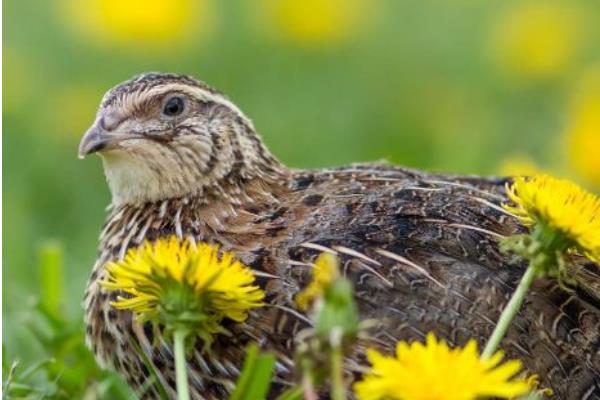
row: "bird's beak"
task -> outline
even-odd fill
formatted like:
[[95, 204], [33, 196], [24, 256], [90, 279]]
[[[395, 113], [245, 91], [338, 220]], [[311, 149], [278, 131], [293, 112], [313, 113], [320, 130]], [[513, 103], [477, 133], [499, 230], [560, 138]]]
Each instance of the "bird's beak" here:
[[143, 135], [135, 134], [113, 133], [106, 130], [100, 124], [95, 123], [84, 135], [80, 143], [78, 152], [79, 158], [83, 158], [87, 155], [108, 150], [115, 149], [120, 147], [121, 142], [132, 139], [142, 139]]
[[87, 155], [101, 151], [113, 146], [119, 140], [99, 126], [96, 122], [84, 135], [79, 145], [78, 154], [79, 158], [83, 158]]

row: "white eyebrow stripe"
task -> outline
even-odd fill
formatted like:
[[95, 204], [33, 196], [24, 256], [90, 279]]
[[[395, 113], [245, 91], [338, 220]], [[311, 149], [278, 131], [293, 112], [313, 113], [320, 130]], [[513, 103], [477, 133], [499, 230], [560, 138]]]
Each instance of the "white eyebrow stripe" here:
[[184, 93], [191, 97], [199, 99], [202, 101], [210, 102], [225, 106], [238, 114], [245, 122], [250, 123], [250, 121], [236, 105], [221, 95], [214, 94], [205, 89], [184, 84], [173, 83], [155, 87], [144, 93], [143, 97], [152, 97], [161, 95], [173, 91]]

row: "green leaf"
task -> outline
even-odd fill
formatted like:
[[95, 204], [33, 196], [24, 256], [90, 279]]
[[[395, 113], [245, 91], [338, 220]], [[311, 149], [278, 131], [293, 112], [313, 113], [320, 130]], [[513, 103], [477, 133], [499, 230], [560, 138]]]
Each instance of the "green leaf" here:
[[329, 338], [331, 333], [334, 329], [341, 329], [343, 337], [354, 336], [358, 330], [359, 324], [359, 320], [357, 308], [354, 298], [353, 286], [346, 278], [341, 278], [334, 281], [325, 291], [322, 304], [316, 309], [315, 322], [315, 329], [316, 333], [324, 337]]
[[63, 293], [63, 254], [62, 247], [58, 242], [52, 241], [47, 241], [41, 245], [38, 252], [39, 268], [39, 273], [41, 296], [41, 305], [47, 312], [56, 317], [61, 316], [60, 307], [60, 303]]
[[273, 369], [275, 362], [275, 356], [270, 353], [260, 353], [257, 344], [251, 344], [246, 351], [246, 357], [241, 374], [237, 382], [236, 387], [228, 400], [256, 400], [265, 399], [270, 386]]
[[43, 360], [35, 363], [19, 374], [19, 379], [22, 380], [26, 380], [28, 379], [41, 370], [43, 370], [49, 366], [51, 364], [53, 364], [57, 362], [53, 359], [46, 359], [48, 360]]
[[283, 393], [279, 396], [278, 395], [277, 400], [302, 400], [303, 396], [303, 390], [302, 386], [296, 386], [292, 388]]
[[[8, 394], [13, 383], [15, 370], [17, 366], [17, 362], [13, 362], [6, 373], [6, 377], [3, 382], [2, 389], [2, 399], [8, 399]], [[3, 365], [3, 374], [5, 373], [6, 369]]]

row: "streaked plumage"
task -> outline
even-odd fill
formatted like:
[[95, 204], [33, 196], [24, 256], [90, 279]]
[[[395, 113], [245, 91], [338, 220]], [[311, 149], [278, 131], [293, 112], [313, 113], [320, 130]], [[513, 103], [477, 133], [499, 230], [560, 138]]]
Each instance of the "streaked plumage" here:
[[[135, 389], [143, 388], [150, 373], [134, 349], [142, 348], [173, 396], [174, 376], [170, 346], [134, 321], [130, 313], [109, 307], [110, 296], [97, 283], [105, 274], [103, 264], [123, 256], [129, 247], [167, 235], [219, 243], [256, 270], [262, 287], [267, 291], [267, 307], [253, 312], [245, 324], [229, 326], [233, 336], [218, 336], [210, 356], [197, 350], [188, 363], [194, 398], [224, 398], [237, 377], [246, 343], [253, 340], [278, 354], [276, 387], [282, 390], [292, 378], [293, 334], [309, 326], [309, 320], [294, 306], [293, 297], [308, 283], [310, 263], [322, 251], [336, 252], [341, 258], [344, 273], [354, 282], [362, 318], [379, 318], [384, 325], [372, 333], [374, 346], [391, 349], [395, 341], [423, 337], [430, 330], [454, 344], [463, 345], [471, 336], [483, 344], [525, 268], [523, 264], [499, 252], [497, 239], [525, 229], [499, 205], [506, 200], [503, 179], [435, 175], [383, 164], [362, 164], [341, 168], [311, 171], [289, 169], [274, 158], [260, 140], [249, 120], [223, 94], [192, 78], [169, 74], [146, 74], [119, 85], [105, 96], [95, 123], [81, 142], [80, 154], [101, 152], [113, 200], [100, 240], [99, 254], [85, 296], [87, 338], [100, 363], [120, 372]], [[597, 265], [575, 256], [577, 263], [573, 270], [578, 283], [569, 293], [549, 279], [537, 281], [502, 346], [510, 357], [520, 358], [531, 372], [539, 374], [543, 386], [553, 388], [558, 399], [600, 399], [600, 274]], [[174, 95], [184, 99], [186, 109], [176, 117], [160, 114]], [[349, 374], [357, 363], [364, 363], [363, 345], [356, 347]], [[144, 396], [158, 397], [151, 385]]]

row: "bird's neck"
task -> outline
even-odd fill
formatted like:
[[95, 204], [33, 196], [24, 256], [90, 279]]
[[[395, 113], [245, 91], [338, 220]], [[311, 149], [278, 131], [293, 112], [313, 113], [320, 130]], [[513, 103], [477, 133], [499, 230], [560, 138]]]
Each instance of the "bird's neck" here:
[[[256, 223], [257, 216], [278, 208], [292, 190], [289, 184], [290, 180], [283, 177], [279, 180], [252, 179], [243, 185], [227, 188], [222, 186], [217, 189], [207, 188], [202, 196], [196, 195], [169, 198], [153, 202], [112, 205], [100, 239], [101, 247], [109, 250], [109, 254], [121, 259], [129, 247], [139, 245], [145, 240], [153, 240], [162, 236], [172, 234], [182, 238], [206, 241], [221, 240], [235, 232], [235, 237], [245, 237], [243, 232], [253, 232], [257, 227]], [[243, 246], [244, 242], [237, 245]]]
[[212, 204], [216, 201], [238, 205], [247, 201], [261, 191], [267, 192], [276, 192], [278, 187], [286, 187], [291, 171], [266, 151], [258, 156], [251, 158], [236, 157], [232, 156], [214, 161], [209, 159], [188, 157], [181, 155], [177, 157], [164, 157], [162, 153], [140, 157], [134, 157], [117, 153], [103, 155], [104, 169], [112, 195], [112, 206], [136, 206], [184, 197], [194, 198], [207, 204]]
[[119, 190], [118, 195], [113, 191], [112, 207], [142, 208], [152, 204], [174, 201], [185, 198], [192, 199], [196, 207], [220, 205], [224, 207], [229, 205], [234, 207], [254, 202], [275, 201], [274, 196], [286, 190], [289, 185], [290, 172], [286, 169], [271, 170], [270, 175], [257, 177], [251, 176], [242, 177], [235, 174], [226, 176], [215, 182], [200, 180], [189, 186], [181, 185], [177, 183], [171, 185], [170, 182], [154, 187], [137, 182], [130, 185], [124, 190]]

